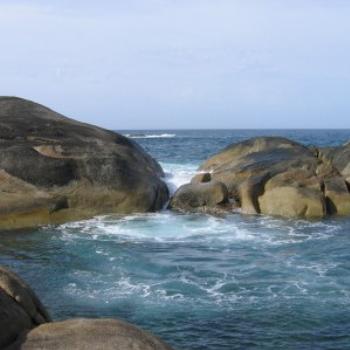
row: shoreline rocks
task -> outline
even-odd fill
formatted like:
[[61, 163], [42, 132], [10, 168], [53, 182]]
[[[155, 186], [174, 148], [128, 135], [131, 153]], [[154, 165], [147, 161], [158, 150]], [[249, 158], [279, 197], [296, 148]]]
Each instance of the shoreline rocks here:
[[[96, 215], [117, 213], [123, 214], [153, 212], [162, 209], [169, 199], [169, 190], [163, 179], [164, 174], [159, 164], [135, 142], [117, 133], [67, 118], [37, 103], [14, 97], [0, 97], [0, 230], [29, 228], [90, 218]], [[239, 209], [243, 214], [262, 214], [294, 218], [320, 219], [329, 215], [350, 216], [350, 143], [337, 147], [318, 148], [305, 146], [282, 137], [258, 137], [230, 145], [204, 162], [190, 183], [180, 187], [170, 200], [169, 208], [183, 212], [226, 213]]]
[[211, 212], [218, 213], [229, 205], [228, 191], [226, 187], [222, 182], [216, 181], [212, 181], [208, 182], [196, 182], [181, 186], [169, 203], [169, 209], [175, 208], [179, 211], [186, 212], [198, 212], [201, 207], [202, 212], [209, 213]]
[[0, 348], [7, 350], [32, 350], [36, 349], [55, 350], [74, 350], [97, 349], [110, 350], [114, 349], [125, 350], [171, 350], [170, 346], [148, 332], [142, 330], [126, 322], [114, 319], [72, 319], [56, 322], [52, 322], [46, 310], [29, 286], [16, 275], [5, 267], [0, 266]]
[[27, 100], [13, 97], [0, 97], [0, 229], [5, 230], [35, 227], [43, 225], [62, 223], [68, 221], [84, 219], [101, 214], [118, 213], [149, 212], [161, 209], [168, 200], [168, 189], [162, 178], [164, 174], [159, 164], [139, 146], [136, 142], [114, 132], [67, 118], [43, 106]]
[[24, 334], [18, 341], [6, 349], [13, 350], [19, 349], [24, 350], [34, 350], [38, 349], [53, 350], [83, 350], [87, 349], [102, 350], [112, 350], [116, 349], [121, 350], [172, 350], [169, 346], [159, 339], [151, 334], [136, 327], [126, 322], [114, 319], [93, 319], [77, 318], [63, 321], [47, 323], [41, 325]]
[[0, 348], [1, 350], [13, 342], [25, 331], [50, 321], [50, 317], [47, 311], [30, 287], [15, 274], [4, 267], [0, 266]]
[[[170, 202], [173, 209], [181, 211], [185, 209], [184, 193], [191, 197], [191, 212], [195, 211], [200, 212], [204, 211], [209, 207], [214, 213], [216, 208], [230, 212], [234, 209], [240, 209], [243, 214], [261, 214], [291, 218], [321, 219], [328, 215], [350, 216], [350, 194], [349, 190], [350, 170], [350, 145], [325, 149], [309, 148], [296, 142], [281, 137], [258, 137], [238, 143], [232, 144], [210, 158], [199, 167], [199, 173], [192, 179], [191, 183], [180, 187]], [[202, 193], [192, 189], [193, 184], [204, 183], [207, 189], [219, 182], [226, 188], [229, 202], [235, 204], [223, 208], [219, 202], [215, 202], [215, 197], [207, 198], [205, 202], [201, 200]]]

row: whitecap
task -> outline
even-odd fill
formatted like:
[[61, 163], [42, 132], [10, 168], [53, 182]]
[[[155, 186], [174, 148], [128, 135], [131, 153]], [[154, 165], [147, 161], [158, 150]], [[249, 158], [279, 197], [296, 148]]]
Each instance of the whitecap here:
[[124, 136], [130, 138], [135, 139], [139, 139], [156, 138], [172, 138], [176, 137], [176, 134], [165, 133], [157, 134], [152, 134], [134, 133], [124, 134]]

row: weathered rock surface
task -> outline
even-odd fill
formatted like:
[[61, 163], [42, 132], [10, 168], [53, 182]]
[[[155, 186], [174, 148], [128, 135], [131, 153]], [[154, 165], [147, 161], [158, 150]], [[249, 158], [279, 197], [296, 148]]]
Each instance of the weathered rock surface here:
[[209, 182], [193, 183], [181, 186], [175, 193], [169, 204], [169, 207], [184, 212], [198, 212], [196, 211], [208, 212], [218, 210], [227, 206], [228, 202], [228, 192], [226, 187], [223, 183], [216, 181], [211, 181]]
[[17, 275], [5, 268], [0, 266], [0, 349], [2, 349], [13, 342], [24, 332], [46, 322], [51, 321], [48, 313], [44, 307], [29, 286], [18, 277]]
[[211, 177], [210, 173], [200, 173], [196, 175], [191, 179], [191, 183], [195, 184], [202, 183], [206, 183], [211, 181]]
[[28, 285], [15, 274], [4, 267], [0, 266], [0, 349], [13, 350], [35, 350], [39, 349], [48, 350], [81, 350], [95, 349], [112, 350], [172, 350], [169, 346], [153, 335], [123, 321], [111, 319], [74, 319], [58, 322], [52, 322], [45, 308]]
[[171, 350], [171, 348], [156, 337], [125, 322], [111, 319], [73, 319], [60, 322], [47, 323], [35, 328], [23, 336], [17, 343], [12, 345], [8, 350], [35, 350], [39, 349], [52, 350], [88, 350], [92, 349], [97, 350]]
[[[350, 169], [350, 145], [329, 149], [309, 148], [288, 139], [275, 137], [259, 137], [229, 146], [206, 161], [200, 168], [201, 173], [210, 173], [206, 177], [206, 186], [210, 187], [213, 181], [220, 182], [226, 186], [229, 199], [237, 203], [243, 213], [250, 214], [263, 214], [297, 218], [322, 218], [327, 215], [350, 215], [350, 196], [349, 189]], [[203, 175], [199, 174], [191, 181], [195, 183], [203, 181]], [[184, 189], [179, 188], [180, 193], [189, 188], [185, 185]], [[191, 202], [197, 202], [193, 197]], [[194, 198], [197, 193], [193, 193]]]
[[325, 162], [330, 162], [339, 172], [344, 179], [350, 184], [350, 141], [344, 145], [339, 147], [335, 147], [325, 148], [319, 150], [319, 157]]
[[161, 179], [163, 175], [161, 167], [138, 144], [117, 133], [72, 120], [34, 102], [12, 97], [0, 97], [0, 229], [8, 229], [30, 227], [90, 217], [97, 214], [110, 213], [146, 212], [160, 209], [168, 199], [168, 188]]

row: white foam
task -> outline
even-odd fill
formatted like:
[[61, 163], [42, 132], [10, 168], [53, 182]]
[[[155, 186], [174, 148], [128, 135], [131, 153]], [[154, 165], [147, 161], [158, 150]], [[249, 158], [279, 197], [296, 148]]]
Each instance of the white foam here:
[[124, 136], [135, 139], [153, 138], [172, 138], [176, 137], [176, 134], [163, 133], [159, 134], [140, 134], [134, 133], [136, 134], [124, 134]]
[[171, 194], [172, 194], [181, 186], [190, 182], [193, 176], [197, 173], [197, 169], [198, 165], [196, 164], [185, 164], [187, 165], [172, 163], [161, 163], [161, 167], [162, 166], [166, 175], [164, 179], [168, 186]]
[[300, 244], [307, 241], [326, 240], [330, 239], [336, 234], [339, 227], [336, 223], [297, 221], [288, 221], [265, 217], [245, 217], [238, 214], [227, 215], [223, 218], [199, 214], [178, 214], [165, 210], [157, 213], [141, 214], [123, 216], [115, 215], [95, 217], [89, 220], [63, 224], [57, 228], [62, 234], [54, 238], [72, 242], [77, 239], [106, 241], [131, 242], [135, 244], [146, 242], [161, 242], [165, 243], [184, 242], [201, 242], [211, 247], [220, 246], [235, 242], [251, 241], [256, 246], [268, 245], [278, 246]]
[[262, 234], [259, 229], [253, 229], [240, 220], [239, 215], [233, 215], [226, 218], [221, 218], [208, 215], [195, 214], [197, 215], [180, 215], [166, 210], [162, 212], [146, 214], [132, 215], [122, 217], [117, 215], [103, 216], [84, 221], [63, 224], [56, 229], [62, 232], [59, 239], [71, 242], [76, 239], [106, 241], [131, 242], [134, 244], [145, 242], [160, 242], [164, 243], [187, 242], [201, 242], [209, 246], [225, 245], [237, 241], [245, 241], [250, 240], [256, 243], [263, 241], [268, 242], [272, 240], [271, 235]]

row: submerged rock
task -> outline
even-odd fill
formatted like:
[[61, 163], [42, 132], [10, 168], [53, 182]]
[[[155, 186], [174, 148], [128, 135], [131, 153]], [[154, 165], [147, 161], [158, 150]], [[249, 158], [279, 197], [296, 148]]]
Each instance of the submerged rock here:
[[[322, 218], [329, 214], [350, 215], [350, 197], [348, 181], [350, 177], [350, 145], [321, 151], [316, 148], [309, 148], [288, 139], [276, 137], [259, 137], [231, 145], [209, 159], [200, 168], [201, 173], [209, 173], [211, 181], [221, 182], [227, 187], [229, 199], [235, 201], [243, 214], [263, 214], [297, 218]], [[201, 178], [197, 175], [191, 182], [202, 182]]]
[[0, 349], [3, 349], [17, 339], [24, 332], [46, 322], [50, 322], [50, 317], [44, 307], [29, 286], [15, 274], [4, 267], [0, 266]]
[[93, 349], [110, 350], [114, 349], [125, 350], [172, 350], [169, 346], [153, 335], [123, 321], [112, 319], [74, 319], [58, 322], [51, 322], [50, 317], [44, 307], [29, 286], [15, 274], [7, 269], [0, 266], [0, 349], [13, 350], [30, 350], [34, 349], [57, 350], [74, 350]]
[[146, 212], [161, 209], [168, 199], [168, 188], [162, 180], [163, 172], [159, 164], [133, 141], [114, 132], [67, 118], [43, 106], [23, 99], [10, 97], [0, 97], [0, 229], [8, 229], [30, 227], [79, 219], [87, 218], [97, 214], [114, 213]]

